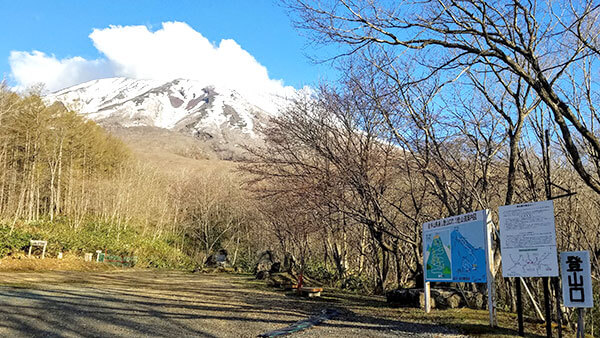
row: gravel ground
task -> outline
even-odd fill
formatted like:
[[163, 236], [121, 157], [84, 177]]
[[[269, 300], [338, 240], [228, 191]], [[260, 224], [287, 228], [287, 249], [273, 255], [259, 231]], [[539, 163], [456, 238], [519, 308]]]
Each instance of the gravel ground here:
[[[301, 298], [292, 293], [264, 287], [247, 276], [220, 274], [190, 274], [175, 272], [136, 271], [118, 271], [114, 272], [57, 272], [35, 273], [0, 273], [0, 337], [104, 337], [108, 336], [145, 337], [149, 336], [166, 337], [198, 336], [205, 337], [255, 337], [259, 334], [284, 327], [317, 314], [324, 308], [336, 308], [341, 314], [310, 329], [291, 335], [295, 337], [460, 337], [448, 329], [440, 325], [411, 323], [389, 318], [389, 311], [379, 298], [369, 298], [346, 295], [313, 299]], [[387, 312], [388, 316], [381, 316], [379, 312]]]

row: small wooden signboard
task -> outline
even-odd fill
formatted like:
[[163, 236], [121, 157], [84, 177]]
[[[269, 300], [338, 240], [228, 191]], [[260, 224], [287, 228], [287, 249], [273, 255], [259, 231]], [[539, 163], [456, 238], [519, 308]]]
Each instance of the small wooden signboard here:
[[28, 256], [30, 259], [32, 251], [32, 247], [36, 246], [39, 247], [43, 247], [42, 252], [42, 259], [44, 259], [47, 245], [47, 241], [37, 240], [30, 240], [30, 245], [28, 253]]

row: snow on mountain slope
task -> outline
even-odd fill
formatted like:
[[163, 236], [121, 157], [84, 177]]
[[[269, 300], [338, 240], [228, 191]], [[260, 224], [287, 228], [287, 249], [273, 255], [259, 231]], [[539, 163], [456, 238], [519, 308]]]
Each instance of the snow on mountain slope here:
[[227, 143], [240, 144], [246, 139], [261, 138], [257, 134], [257, 127], [266, 123], [270, 117], [277, 114], [277, 110], [288, 102], [285, 98], [270, 96], [266, 94], [249, 98], [243, 97], [236, 91], [224, 88], [206, 87], [194, 80], [176, 79], [171, 81], [143, 80], [124, 78], [106, 78], [92, 81], [64, 89], [46, 96], [48, 102], [60, 101], [66, 106], [101, 124], [123, 127], [157, 127], [196, 136], [206, 140], [212, 139], [221, 144]]

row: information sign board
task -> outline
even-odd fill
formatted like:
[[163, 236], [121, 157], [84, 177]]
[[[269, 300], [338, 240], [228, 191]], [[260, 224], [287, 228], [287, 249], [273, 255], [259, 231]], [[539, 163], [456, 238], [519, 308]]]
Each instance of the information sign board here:
[[487, 266], [489, 265], [487, 252], [489, 247], [487, 232], [487, 226], [489, 211], [484, 210], [470, 213], [424, 223], [423, 228], [423, 250], [425, 282], [461, 282], [486, 283], [488, 272]]
[[499, 219], [503, 277], [549, 277], [558, 276], [558, 267], [556, 243], [556, 233], [554, 219], [553, 201], [544, 201], [499, 207]]
[[563, 295], [563, 303], [566, 307], [589, 308], [593, 307], [593, 297], [589, 251], [574, 251], [572, 252], [561, 252], [560, 257], [561, 275]]

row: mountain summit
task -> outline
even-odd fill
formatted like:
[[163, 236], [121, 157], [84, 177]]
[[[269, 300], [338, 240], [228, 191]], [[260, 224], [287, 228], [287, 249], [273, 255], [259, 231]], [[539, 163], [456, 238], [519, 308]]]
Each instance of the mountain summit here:
[[[283, 99], [274, 97], [270, 103], [267, 96], [246, 98], [233, 90], [211, 86], [203, 86], [198, 82], [193, 80], [177, 79], [170, 81], [143, 80], [124, 78], [108, 78], [91, 81], [58, 91], [47, 96], [47, 101], [60, 101], [68, 107], [101, 124], [128, 127], [146, 126], [163, 128], [195, 135], [203, 135], [207, 137], [215, 137], [224, 130], [235, 130], [256, 138], [256, 128], [275, 114], [274, 107]], [[260, 107], [261, 103], [270, 107]]]
[[286, 99], [266, 94], [245, 97], [234, 90], [203, 85], [198, 81], [182, 79], [168, 81], [132, 79], [128, 78], [107, 78], [91, 81], [61, 90], [45, 97], [48, 102], [59, 101], [69, 108], [110, 129], [122, 129], [160, 128], [187, 135], [206, 142], [211, 149], [219, 151], [225, 149], [240, 148], [238, 146], [261, 141], [260, 128], [286, 104]]

